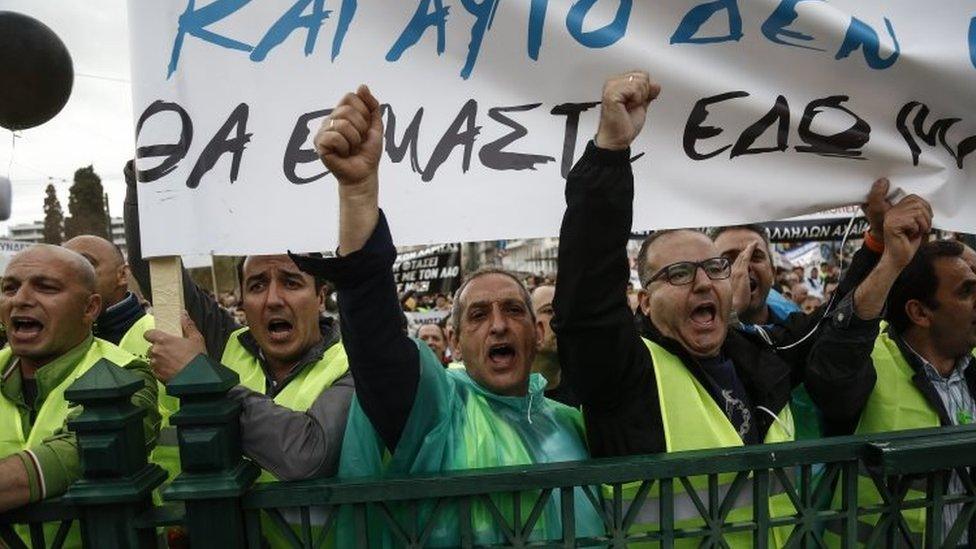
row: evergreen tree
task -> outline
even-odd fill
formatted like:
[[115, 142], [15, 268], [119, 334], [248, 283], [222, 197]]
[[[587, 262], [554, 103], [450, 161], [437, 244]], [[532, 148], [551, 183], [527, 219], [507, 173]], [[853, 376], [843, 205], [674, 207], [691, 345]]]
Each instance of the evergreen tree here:
[[49, 183], [46, 189], [46, 196], [44, 202], [44, 217], [43, 242], [48, 244], [59, 245], [63, 242], [64, 220], [63, 211], [56, 194], [55, 187]]
[[64, 235], [67, 240], [77, 235], [88, 234], [108, 238], [108, 229], [103, 188], [100, 177], [95, 173], [92, 166], [77, 169], [74, 176], [74, 182], [69, 191], [69, 203], [68, 208], [70, 216], [65, 220], [64, 229]]

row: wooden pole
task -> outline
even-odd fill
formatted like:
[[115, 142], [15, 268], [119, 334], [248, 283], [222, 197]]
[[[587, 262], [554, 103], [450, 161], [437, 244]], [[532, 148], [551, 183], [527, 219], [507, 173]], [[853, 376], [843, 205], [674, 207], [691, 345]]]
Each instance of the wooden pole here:
[[220, 295], [218, 282], [217, 275], [217, 271], [215, 265], [215, 257], [212, 252], [210, 256], [211, 263], [210, 264], [212, 279], [212, 283], [214, 295], [214, 299], [220, 304]]
[[181, 315], [184, 309], [182, 269], [180, 256], [167, 256], [150, 259], [150, 275], [152, 287], [152, 301], [156, 327], [168, 333], [182, 336]]

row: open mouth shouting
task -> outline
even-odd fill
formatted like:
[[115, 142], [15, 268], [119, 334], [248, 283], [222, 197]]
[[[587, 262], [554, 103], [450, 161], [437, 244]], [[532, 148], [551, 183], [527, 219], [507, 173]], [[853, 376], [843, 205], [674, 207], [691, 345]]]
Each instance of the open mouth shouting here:
[[21, 315], [11, 316], [10, 326], [8, 326], [8, 338], [22, 342], [28, 342], [36, 340], [41, 334], [44, 328], [44, 324], [35, 318]]
[[270, 339], [274, 342], [283, 342], [288, 340], [294, 332], [294, 326], [290, 321], [279, 318], [272, 318], [267, 325], [267, 329]]
[[694, 307], [691, 312], [690, 319], [695, 328], [703, 330], [708, 330], [714, 328], [716, 324], [717, 308], [715, 304], [711, 302], [704, 302]]
[[514, 345], [505, 343], [491, 345], [488, 350], [488, 362], [495, 368], [501, 369], [513, 367], [517, 354]]

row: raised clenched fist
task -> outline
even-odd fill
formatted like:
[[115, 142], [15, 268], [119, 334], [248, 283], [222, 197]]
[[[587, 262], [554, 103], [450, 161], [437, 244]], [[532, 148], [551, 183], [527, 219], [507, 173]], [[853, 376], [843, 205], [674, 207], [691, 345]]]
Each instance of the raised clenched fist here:
[[604, 85], [599, 126], [595, 141], [598, 147], [611, 150], [622, 150], [628, 148], [641, 131], [646, 120], [648, 104], [660, 94], [660, 86], [652, 81], [647, 73], [642, 71], [635, 71], [609, 78]]
[[361, 183], [377, 173], [382, 152], [383, 128], [380, 104], [365, 85], [361, 85], [356, 92], [346, 94], [336, 106], [328, 118], [324, 120], [314, 139], [315, 148], [320, 158], [342, 186], [349, 186]]

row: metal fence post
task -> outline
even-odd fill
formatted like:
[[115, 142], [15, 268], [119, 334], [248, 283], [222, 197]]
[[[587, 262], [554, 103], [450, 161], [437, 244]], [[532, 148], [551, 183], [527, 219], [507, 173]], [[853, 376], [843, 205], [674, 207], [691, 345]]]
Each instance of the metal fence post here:
[[102, 358], [64, 392], [68, 400], [83, 407], [81, 414], [67, 424], [76, 434], [83, 477], [69, 488], [63, 499], [79, 509], [82, 539], [85, 547], [155, 547], [155, 533], [151, 530], [138, 530], [133, 527], [136, 517], [152, 508], [152, 490], [166, 480], [166, 474], [160, 467], [148, 462], [143, 421], [146, 412], [131, 403], [131, 396], [143, 387], [145, 380]]
[[170, 423], [177, 427], [182, 473], [163, 492], [164, 499], [185, 501], [186, 523], [191, 547], [244, 547], [246, 540], [244, 517], [240, 499], [261, 472], [257, 466], [242, 457], [239, 420], [240, 404], [226, 398], [226, 393], [239, 382], [238, 374], [200, 354], [182, 371], [167, 384], [167, 393], [180, 398], [180, 410], [170, 417]]

